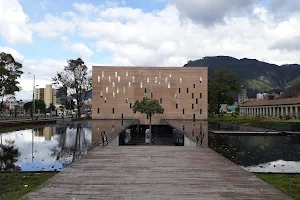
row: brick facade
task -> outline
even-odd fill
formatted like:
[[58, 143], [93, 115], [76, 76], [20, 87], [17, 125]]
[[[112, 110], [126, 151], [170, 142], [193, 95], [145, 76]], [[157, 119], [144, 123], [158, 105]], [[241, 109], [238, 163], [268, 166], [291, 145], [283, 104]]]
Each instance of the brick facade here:
[[134, 104], [136, 100], [140, 100], [144, 97], [151, 97], [156, 99], [160, 102], [164, 109], [164, 115], [153, 115], [153, 124], [159, 124], [161, 119], [186, 119], [207, 120], [207, 108], [208, 102], [207, 95], [207, 79], [208, 72], [206, 67], [124, 67], [102, 66], [93, 66], [93, 78], [92, 87], [93, 85], [92, 115], [93, 119], [119, 119], [138, 118], [142, 124], [148, 124], [148, 120], [145, 116], [138, 113], [134, 114], [131, 108]]

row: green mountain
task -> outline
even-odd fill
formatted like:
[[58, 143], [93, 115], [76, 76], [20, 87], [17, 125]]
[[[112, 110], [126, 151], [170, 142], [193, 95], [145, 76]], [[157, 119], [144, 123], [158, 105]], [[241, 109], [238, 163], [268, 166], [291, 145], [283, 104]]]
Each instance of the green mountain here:
[[240, 79], [241, 83], [248, 91], [248, 96], [253, 97], [258, 92], [270, 92], [274, 91], [276, 92], [283, 91], [283, 88], [289, 85], [296, 84], [300, 83], [300, 65], [296, 64], [277, 65], [264, 62], [253, 59], [249, 59], [245, 58], [241, 59], [237, 59], [232, 57], [224, 56], [217, 56], [213, 57], [205, 57], [198, 60], [190, 61], [183, 66], [186, 67], [207, 66], [209, 70], [209, 74], [213, 70], [215, 70], [224, 67], [236, 73]]

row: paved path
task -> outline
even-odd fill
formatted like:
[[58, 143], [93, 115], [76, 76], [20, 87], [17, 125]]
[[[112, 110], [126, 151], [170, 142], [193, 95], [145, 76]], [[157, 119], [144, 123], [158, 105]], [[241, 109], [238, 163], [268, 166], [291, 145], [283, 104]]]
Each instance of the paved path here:
[[109, 147], [105, 148], [97, 147], [81, 160], [77, 161], [32, 192], [22, 199], [103, 199], [107, 200], [112, 199], [168, 199], [172, 200], [177, 199], [211, 200], [224, 199], [232, 200], [236, 199], [247, 200], [259, 199], [260, 200], [268, 199], [273, 200], [285, 200], [290, 198], [271, 186], [247, 172], [230, 161], [208, 148], [160, 146], [141, 146], [131, 147], [128, 146], [124, 147]]

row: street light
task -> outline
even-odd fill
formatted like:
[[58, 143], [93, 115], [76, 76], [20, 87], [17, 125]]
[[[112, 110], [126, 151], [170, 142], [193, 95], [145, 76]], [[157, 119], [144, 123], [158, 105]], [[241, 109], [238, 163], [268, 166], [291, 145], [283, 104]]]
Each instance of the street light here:
[[28, 72], [28, 74], [33, 75], [34, 78], [33, 83], [33, 90], [32, 105], [32, 121], [34, 119], [35, 105], [34, 92], [35, 94], [35, 75], [30, 72]]

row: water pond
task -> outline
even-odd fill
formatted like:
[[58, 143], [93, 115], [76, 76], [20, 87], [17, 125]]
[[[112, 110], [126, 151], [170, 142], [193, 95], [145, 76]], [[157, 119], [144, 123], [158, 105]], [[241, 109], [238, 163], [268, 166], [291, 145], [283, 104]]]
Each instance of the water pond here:
[[[276, 135], [268, 134], [271, 130], [227, 124], [225, 123], [217, 123], [213, 122], [209, 124], [210, 129], [216, 130], [233, 131], [241, 131], [241, 134], [210, 134], [208, 139], [209, 143], [208, 146], [220, 154], [234, 162], [250, 172], [275, 173], [300, 173], [300, 134], [288, 135]], [[245, 134], [245, 131], [259, 131], [259, 132], [263, 131], [263, 134]]]
[[120, 121], [92, 121], [86, 121], [78, 123], [74, 123], [61, 125], [57, 124], [53, 125], [24, 130], [9, 132], [0, 134], [0, 171], [60, 171], [89, 152], [99, 144], [102, 130], [106, 131], [106, 133], [110, 133], [124, 127], [128, 122], [124, 120], [123, 123]]
[[[103, 139], [102, 131], [108, 133], [117, 132], [132, 123], [132, 121], [104, 120], [106, 121], [94, 120], [64, 125], [55, 125], [36, 128], [5, 133], [0, 134], [0, 171], [60, 171], [75, 161], [81, 158], [94, 148], [100, 145]], [[153, 126], [152, 145], [159, 145], [188, 146], [198, 146], [194, 141], [200, 141], [203, 147], [210, 147], [220, 154], [234, 162], [250, 172], [289, 173], [300, 173], [300, 135], [281, 136], [271, 135], [266, 136], [226, 134], [209, 134], [207, 129], [212, 127], [206, 122], [178, 121], [170, 122], [172, 126], [186, 132], [189, 137], [178, 134], [174, 134], [173, 128], [167, 125], [159, 126]], [[130, 133], [123, 132], [108, 142], [110, 146], [137, 145], [147, 145], [147, 138], [145, 134], [146, 126], [138, 126], [129, 126]]]

